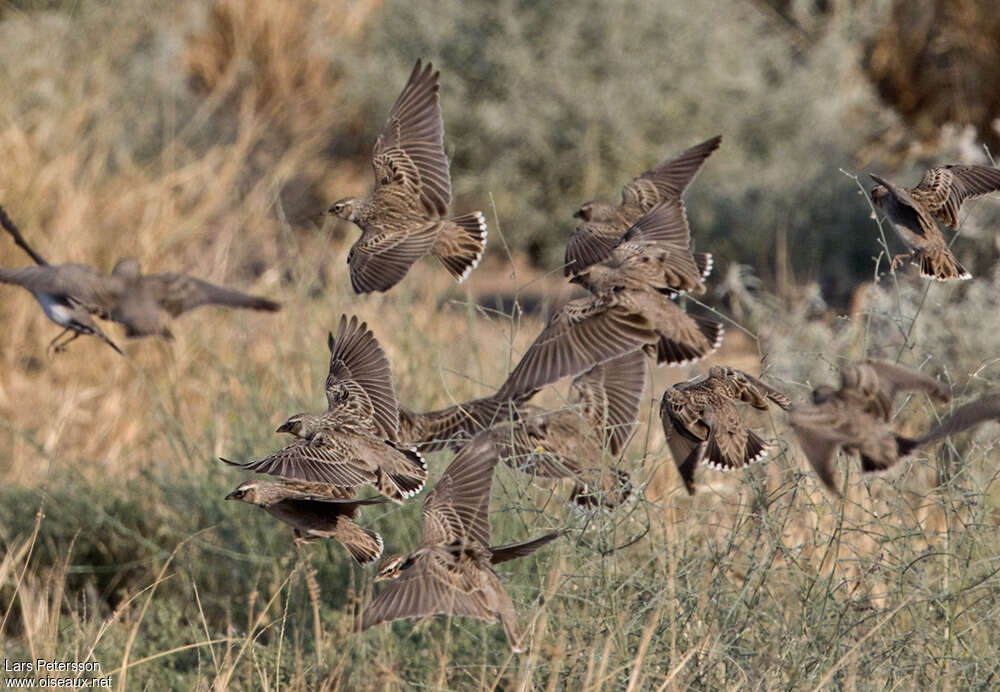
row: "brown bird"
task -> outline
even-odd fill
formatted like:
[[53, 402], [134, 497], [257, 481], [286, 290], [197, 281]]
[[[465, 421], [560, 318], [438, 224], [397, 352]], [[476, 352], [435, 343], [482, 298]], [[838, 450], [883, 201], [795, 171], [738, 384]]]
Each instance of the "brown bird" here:
[[656, 359], [658, 364], [678, 365], [697, 361], [715, 351], [721, 345], [724, 329], [721, 323], [689, 315], [645, 281], [622, 275], [602, 287], [595, 295], [569, 301], [554, 313], [543, 330], [527, 350], [496, 396], [505, 399], [513, 399], [565, 377], [578, 375], [596, 365], [641, 348]]
[[1000, 169], [981, 166], [949, 165], [928, 170], [915, 188], [899, 188], [876, 175], [870, 175], [876, 184], [871, 191], [872, 203], [887, 216], [897, 234], [910, 250], [909, 254], [897, 255], [892, 262], [893, 269], [901, 259], [909, 256], [914, 264], [918, 265], [922, 276], [938, 280], [968, 279], [972, 276], [956, 259], [947, 245], [936, 221], [957, 229], [959, 209], [965, 200], [1000, 191]]
[[266, 458], [241, 464], [223, 459], [225, 463], [290, 480], [330, 484], [342, 488], [370, 485], [394, 502], [400, 503], [422, 490], [427, 477], [427, 466], [420, 454], [414, 450], [398, 446], [398, 413], [391, 373], [387, 358], [366, 323], [342, 315], [336, 337], [329, 335], [328, 343], [331, 353], [329, 374], [326, 383], [328, 410], [318, 415], [303, 413], [292, 416], [276, 430], [294, 435], [294, 441], [280, 451]]
[[436, 614], [474, 617], [491, 622], [499, 621], [513, 650], [520, 653], [521, 637], [513, 604], [492, 565], [529, 554], [561, 535], [563, 531], [555, 531], [526, 542], [503, 546], [490, 547], [490, 527], [488, 513], [494, 470], [499, 459], [496, 448], [488, 435], [479, 434], [456, 455], [424, 502], [422, 539], [419, 547], [407, 554], [393, 556], [384, 562], [374, 581], [390, 581], [364, 610], [358, 630], [363, 630], [383, 622], [404, 618], [424, 620]]
[[905, 391], [924, 391], [938, 401], [950, 401], [950, 390], [944, 383], [912, 369], [882, 360], [867, 359], [844, 367], [841, 371], [842, 384], [839, 390], [828, 386], [816, 387], [812, 393], [813, 404], [793, 408], [788, 419], [807, 458], [821, 480], [833, 492], [839, 495], [833, 473], [833, 465], [839, 448], [859, 452], [864, 473], [886, 470], [914, 451], [920, 443], [916, 440], [895, 434], [889, 425], [896, 395]]
[[401, 280], [416, 261], [428, 253], [437, 257], [453, 277], [460, 282], [478, 265], [486, 244], [487, 228], [484, 216], [479, 211], [444, 220], [452, 200], [448, 160], [443, 147], [443, 122], [439, 102], [439, 73], [418, 60], [405, 87], [392, 108], [388, 120], [376, 142], [372, 158], [376, 187], [367, 199], [345, 198], [334, 203], [327, 211], [357, 225], [362, 231], [362, 236], [351, 249], [348, 258], [352, 287], [358, 293], [388, 290]]
[[614, 507], [626, 500], [631, 493], [631, 479], [626, 471], [607, 469], [602, 460], [607, 453], [616, 458], [623, 453], [635, 429], [646, 378], [645, 356], [641, 349], [593, 367], [573, 381], [566, 408], [548, 412], [536, 406], [523, 406], [517, 422], [494, 428], [490, 433], [504, 461], [513, 468], [530, 475], [546, 478], [570, 478], [576, 481], [569, 501], [583, 507], [592, 508], [597, 506]]
[[570, 281], [580, 284], [595, 293], [623, 286], [642, 288], [648, 286], [668, 296], [686, 292], [702, 294], [706, 291], [703, 281], [711, 271], [714, 259], [707, 253], [693, 255], [690, 251], [690, 235], [681, 203], [676, 200], [658, 204], [633, 225], [606, 259], [575, 272]]
[[237, 500], [258, 506], [276, 518], [292, 526], [297, 540], [306, 541], [319, 538], [335, 538], [358, 564], [365, 566], [372, 564], [383, 552], [383, 539], [376, 532], [362, 528], [353, 521], [360, 515], [360, 507], [387, 502], [385, 498], [356, 499], [349, 490], [324, 484], [282, 480], [276, 481], [249, 480], [243, 483], [227, 496], [225, 500]]
[[660, 404], [661, 423], [674, 461], [689, 494], [694, 495], [696, 491], [694, 479], [696, 466], [701, 463], [718, 470], [727, 471], [741, 468], [765, 458], [773, 447], [746, 426], [736, 402], [744, 402], [760, 410], [768, 410], [768, 400], [787, 410], [792, 403], [786, 395], [745, 372], [729, 367], [713, 366], [705, 379], [679, 384], [665, 391]]
[[630, 226], [660, 202], [673, 202], [679, 211], [679, 218], [687, 232], [687, 221], [681, 197], [700, 170], [708, 156], [720, 146], [721, 136], [717, 136], [690, 148], [630, 181], [622, 188], [622, 202], [618, 206], [608, 202], [592, 201], [582, 204], [573, 216], [582, 219], [567, 244], [564, 269], [567, 276], [608, 258]]

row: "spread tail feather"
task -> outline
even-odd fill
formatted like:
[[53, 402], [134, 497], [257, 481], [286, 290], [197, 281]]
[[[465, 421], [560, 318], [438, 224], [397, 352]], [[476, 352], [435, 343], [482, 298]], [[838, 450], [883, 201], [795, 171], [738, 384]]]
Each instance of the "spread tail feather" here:
[[936, 248], [928, 250], [920, 250], [915, 253], [914, 262], [919, 266], [921, 276], [941, 281], [954, 280], [967, 280], [972, 278], [971, 274], [960, 264], [948, 248]]
[[447, 220], [439, 232], [439, 238], [432, 249], [433, 253], [458, 282], [462, 282], [479, 263], [483, 255], [487, 240], [487, 222], [482, 212], [476, 211]]

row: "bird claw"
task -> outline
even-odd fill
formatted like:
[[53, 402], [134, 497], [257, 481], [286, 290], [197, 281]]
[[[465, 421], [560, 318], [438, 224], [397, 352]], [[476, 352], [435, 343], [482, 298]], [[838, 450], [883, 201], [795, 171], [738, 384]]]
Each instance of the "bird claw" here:
[[898, 266], [901, 266], [910, 255], [909, 253], [902, 253], [896, 255], [891, 259], [890, 266], [890, 272], [894, 272]]

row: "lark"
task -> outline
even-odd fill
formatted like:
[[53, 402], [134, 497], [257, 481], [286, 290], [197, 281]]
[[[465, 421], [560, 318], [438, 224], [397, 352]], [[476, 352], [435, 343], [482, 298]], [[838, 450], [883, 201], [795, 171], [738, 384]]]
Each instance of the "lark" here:
[[[81, 334], [91, 334], [100, 338], [121, 353], [120, 349], [108, 339], [92, 319], [92, 315], [124, 325], [126, 336], [132, 338], [156, 335], [168, 338], [173, 336], [169, 326], [171, 319], [200, 306], [213, 305], [268, 311], [279, 311], [280, 303], [218, 286], [182, 273], [142, 274], [137, 259], [119, 259], [110, 274], [101, 274], [89, 266], [81, 264], [50, 265], [25, 243], [19, 231], [4, 212], [0, 218], [4, 226], [37, 262], [37, 266], [14, 269], [0, 269], [0, 282], [19, 285], [34, 295], [49, 318], [65, 329], [49, 346], [59, 352]], [[60, 344], [55, 343], [69, 330], [75, 333]]]
[[353, 488], [370, 485], [392, 501], [400, 504], [423, 489], [427, 476], [427, 466], [419, 452], [398, 445], [398, 408], [388, 359], [365, 322], [342, 314], [336, 336], [329, 334], [328, 345], [331, 352], [329, 374], [326, 381], [327, 411], [321, 414], [300, 413], [289, 418], [276, 432], [294, 435], [294, 440], [282, 450], [263, 459], [242, 463], [222, 459], [225, 463], [288, 480], [330, 484], [339, 488]]
[[645, 354], [639, 350], [595, 366], [572, 382], [566, 408], [550, 411], [529, 405], [522, 408], [518, 422], [495, 427], [490, 433], [505, 463], [517, 470], [540, 478], [568, 478], [575, 481], [569, 502], [583, 508], [614, 507], [628, 499], [632, 490], [630, 475], [621, 469], [610, 469], [602, 460], [607, 457], [620, 458], [635, 430], [646, 377]]
[[695, 495], [695, 469], [700, 463], [722, 472], [739, 469], [764, 459], [771, 452], [772, 444], [762, 439], [745, 424], [739, 403], [744, 403], [766, 412], [769, 400], [787, 411], [792, 402], [785, 394], [741, 370], [722, 366], [713, 366], [705, 379], [675, 385], [665, 391], [660, 404], [661, 423], [673, 458], [688, 493]]
[[499, 460], [497, 449], [487, 434], [479, 434], [456, 455], [424, 502], [422, 539], [419, 547], [409, 553], [386, 559], [374, 580], [389, 582], [364, 610], [358, 630], [363, 630], [380, 623], [403, 618], [425, 620], [436, 614], [467, 616], [501, 624], [511, 647], [516, 653], [521, 651], [521, 635], [514, 606], [493, 566], [512, 559], [528, 555], [561, 535], [563, 531], [555, 531], [526, 542], [502, 546], [490, 546], [491, 536], [488, 513], [494, 470]]
[[915, 188], [898, 187], [875, 175], [870, 175], [876, 184], [871, 191], [872, 202], [890, 221], [897, 234], [910, 250], [909, 254], [898, 255], [891, 260], [893, 269], [907, 255], [919, 267], [921, 276], [937, 280], [970, 279], [971, 275], [956, 259], [946, 243], [937, 222], [957, 230], [959, 209], [965, 200], [1000, 191], [1000, 169], [981, 166], [950, 165], [929, 169]]
[[237, 500], [258, 506], [279, 520], [293, 526], [297, 542], [331, 537], [338, 541], [358, 564], [365, 566], [373, 564], [382, 554], [383, 540], [378, 533], [360, 527], [354, 520], [359, 517], [360, 507], [387, 502], [385, 498], [358, 499], [348, 490], [324, 484], [282, 480], [276, 481], [249, 480], [243, 483], [227, 496], [225, 500]]
[[502, 398], [513, 399], [565, 377], [578, 375], [603, 362], [642, 348], [660, 364], [678, 365], [696, 362], [719, 349], [725, 330], [721, 323], [688, 314], [647, 282], [620, 275], [599, 288], [592, 296], [571, 300], [556, 311], [538, 336], [526, 351], [496, 395]]
[[685, 229], [687, 225], [682, 196], [701, 168], [709, 155], [719, 147], [722, 136], [717, 136], [696, 145], [630, 181], [623, 187], [621, 203], [617, 205], [608, 202], [590, 201], [582, 204], [573, 216], [582, 220], [568, 242], [565, 259], [565, 272], [567, 276], [581, 271], [585, 268], [608, 258], [630, 226], [659, 203], [670, 202], [676, 206]]
[[352, 286], [356, 293], [386, 292], [400, 281], [416, 261], [428, 254], [437, 257], [452, 276], [461, 283], [478, 264], [486, 246], [487, 228], [485, 217], [478, 211], [448, 219], [444, 218], [452, 201], [449, 163], [443, 147], [443, 121], [439, 101], [439, 72], [418, 60], [405, 87], [392, 108], [387, 121], [375, 144], [372, 158], [375, 180], [374, 190], [367, 199], [345, 198], [334, 203], [327, 211], [357, 225], [363, 233], [348, 253], [348, 261]]
[[692, 254], [690, 250], [690, 236], [681, 202], [675, 200], [658, 204], [634, 224], [622, 238], [606, 259], [588, 266], [573, 274], [570, 283], [579, 283], [594, 293], [624, 285], [639, 288], [648, 286], [670, 297], [683, 293], [703, 294], [706, 290], [703, 280], [711, 273], [714, 258], [708, 253]]
[[867, 359], [847, 366], [841, 370], [842, 387], [818, 386], [812, 393], [813, 404], [794, 407], [789, 416], [790, 423], [810, 464], [826, 487], [836, 494], [840, 494], [836, 486], [833, 465], [839, 449], [860, 454], [863, 473], [888, 470], [919, 447], [919, 441], [896, 434], [890, 424], [895, 399], [899, 393], [909, 391], [924, 392], [942, 402], [950, 401], [950, 390], [945, 384], [934, 378], [909, 368], [881, 360]]

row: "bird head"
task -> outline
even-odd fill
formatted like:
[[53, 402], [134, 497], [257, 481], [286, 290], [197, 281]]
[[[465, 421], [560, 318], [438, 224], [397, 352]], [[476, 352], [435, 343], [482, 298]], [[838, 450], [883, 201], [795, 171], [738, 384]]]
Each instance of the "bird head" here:
[[337, 216], [345, 220], [353, 222], [357, 219], [355, 212], [356, 204], [356, 200], [352, 198], [343, 198], [332, 205], [327, 209], [327, 213]]
[[[883, 209], [890, 195], [887, 184], [884, 180], [877, 176], [869, 174], [875, 183], [869, 192], [873, 205], [878, 209]], [[871, 218], [876, 218], [876, 214], [872, 211]]]
[[277, 428], [276, 433], [287, 433], [299, 437], [309, 437], [314, 430], [315, 426], [315, 416], [303, 413], [291, 416], [287, 421]]
[[617, 208], [613, 205], [605, 202], [593, 201], [589, 201], [580, 206], [573, 216], [587, 222], [595, 221], [600, 222], [604, 221], [611, 222], [619, 220]]
[[257, 498], [258, 481], [246, 481], [239, 486], [233, 491], [226, 496], [225, 500], [238, 500], [252, 504], [256, 504]]
[[409, 560], [408, 555], [395, 555], [385, 560], [373, 580], [375, 582], [394, 579], [399, 577]]

